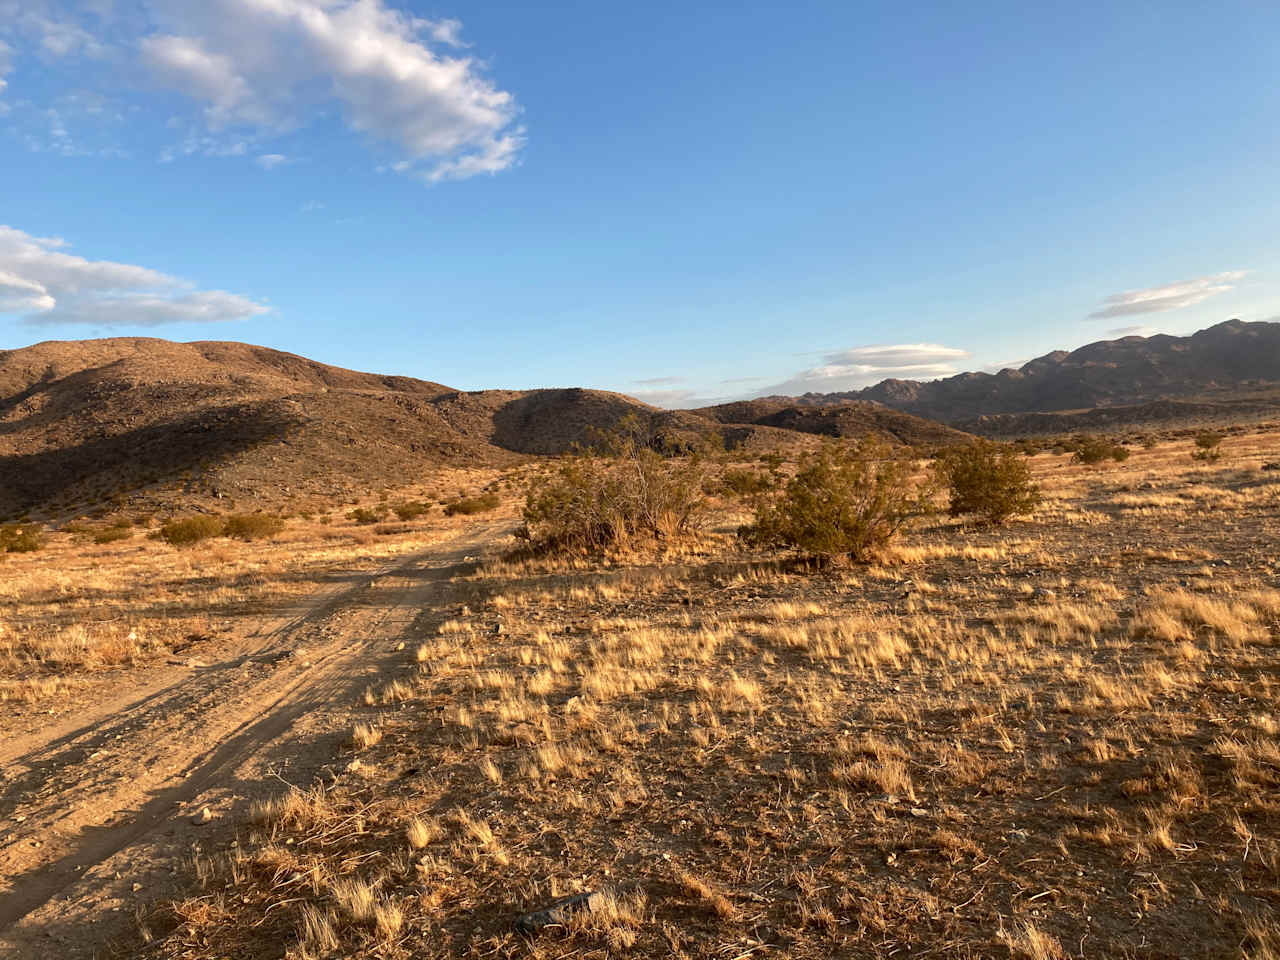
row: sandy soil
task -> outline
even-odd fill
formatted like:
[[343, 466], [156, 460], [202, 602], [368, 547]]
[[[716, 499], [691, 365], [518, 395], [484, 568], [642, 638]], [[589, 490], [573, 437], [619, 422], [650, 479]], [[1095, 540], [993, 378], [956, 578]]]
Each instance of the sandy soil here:
[[184, 651], [163, 665], [110, 675], [48, 712], [13, 712], [0, 722], [0, 955], [18, 957], [91, 957], [120, 936], [136, 936], [136, 914], [143, 904], [170, 893], [186, 857], [227, 837], [232, 810], [258, 797], [278, 792], [282, 783], [310, 783], [334, 757], [334, 721], [377, 674], [406, 653], [420, 609], [445, 599], [451, 577], [507, 530], [504, 521], [490, 521], [379, 571], [338, 578], [330, 589], [261, 618], [244, 631]]

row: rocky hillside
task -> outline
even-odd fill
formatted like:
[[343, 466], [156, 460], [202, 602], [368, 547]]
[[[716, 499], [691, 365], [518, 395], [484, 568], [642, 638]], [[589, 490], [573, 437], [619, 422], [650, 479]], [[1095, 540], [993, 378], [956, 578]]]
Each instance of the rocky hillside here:
[[851, 401], [822, 405], [798, 405], [792, 400], [764, 399], [735, 402], [689, 411], [721, 423], [771, 427], [831, 438], [861, 437], [870, 434], [895, 443], [920, 448], [932, 448], [970, 441], [972, 436], [933, 421], [865, 401]]
[[659, 410], [620, 394], [581, 389], [459, 392], [439, 383], [346, 370], [266, 348], [227, 342], [176, 343], [147, 338], [45, 343], [0, 354], [0, 518], [33, 510], [63, 514], [125, 497], [160, 502], [205, 498], [239, 505], [332, 500], [417, 480], [438, 465], [505, 466], [535, 455], [555, 455], [590, 441], [594, 430], [608, 429], [629, 413], [638, 417], [661, 443], [678, 446], [701, 436], [718, 435], [727, 447], [746, 451], [814, 446], [814, 433], [838, 434], [808, 424], [833, 415], [805, 413], [797, 422], [739, 422], [687, 412]]
[[1186, 337], [1162, 335], [1095, 342], [1070, 352], [1057, 351], [997, 374], [969, 373], [934, 381], [887, 380], [859, 392], [810, 395], [788, 401], [802, 405], [821, 406], [856, 400], [871, 401], [926, 418], [957, 424], [988, 415], [1055, 412], [1151, 403], [1155, 401], [1280, 386], [1280, 323], [1230, 320]]

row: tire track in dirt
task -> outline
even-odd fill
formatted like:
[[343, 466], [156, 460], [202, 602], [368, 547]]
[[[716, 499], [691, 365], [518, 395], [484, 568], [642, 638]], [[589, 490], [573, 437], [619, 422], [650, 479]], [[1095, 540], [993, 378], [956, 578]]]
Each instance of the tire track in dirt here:
[[[92, 901], [93, 870], [150, 839], [174, 848], [184, 835], [200, 829], [189, 824], [189, 814], [201, 797], [232, 779], [235, 772], [289, 730], [306, 714], [346, 701], [366, 679], [362, 668], [395, 650], [393, 644], [378, 652], [376, 644], [397, 638], [464, 559], [505, 532], [502, 523], [491, 523], [364, 578], [355, 586], [327, 595], [306, 612], [266, 632], [265, 641], [215, 667], [118, 698], [69, 731], [53, 730], [47, 743], [7, 745], [4, 767], [23, 766], [26, 772], [0, 786], [0, 814], [12, 810], [19, 795], [28, 806], [34, 789], [22, 837], [0, 843], [0, 861], [18, 864], [0, 889], [0, 947], [28, 956], [52, 920], [42, 917], [65, 904]], [[394, 603], [380, 603], [375, 584], [406, 580]], [[263, 667], [267, 674], [245, 683], [243, 671]], [[56, 900], [69, 890], [83, 895]], [[306, 656], [296, 653], [300, 643], [306, 644]], [[153, 836], [163, 830], [176, 838]]]

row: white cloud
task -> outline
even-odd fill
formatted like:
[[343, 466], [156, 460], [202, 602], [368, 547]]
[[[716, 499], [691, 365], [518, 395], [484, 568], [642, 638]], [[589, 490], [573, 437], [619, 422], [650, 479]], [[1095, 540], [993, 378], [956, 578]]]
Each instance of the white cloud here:
[[428, 42], [457, 46], [461, 27], [457, 22], [415, 19], [386, 6], [383, 0], [171, 0], [152, 4], [157, 30], [141, 39], [142, 52], [161, 83], [205, 105], [205, 118], [212, 131], [234, 126], [281, 131], [301, 127], [316, 110], [334, 104], [353, 130], [394, 146], [407, 156], [410, 169], [431, 181], [496, 172], [513, 165], [523, 141], [522, 131], [511, 128], [518, 111], [512, 95], [495, 87], [475, 58], [437, 53]]
[[1106, 333], [1110, 336], [1121, 338], [1131, 336], [1139, 336], [1146, 337], [1151, 335], [1156, 332], [1155, 328], [1145, 325], [1132, 325], [1109, 329]]
[[[117, 74], [140, 70], [155, 86], [181, 95], [198, 106], [198, 129], [182, 145], [165, 150], [164, 160], [192, 154], [225, 155], [231, 151], [191, 145], [202, 136], [253, 142], [304, 127], [317, 118], [339, 115], [349, 130], [376, 140], [399, 157], [386, 166], [431, 182], [499, 172], [516, 164], [525, 139], [515, 98], [490, 80], [485, 63], [465, 51], [459, 20], [425, 20], [394, 9], [386, 0], [139, 0], [131, 4], [54, 4], [39, 0], [0, 0], [0, 34], [18, 36], [25, 48], [43, 49], [46, 60], [85, 57], [113, 57]], [[0, 49], [0, 87], [7, 61]]]
[[1100, 308], [1089, 315], [1089, 319], [1105, 319], [1177, 309], [1198, 303], [1208, 298], [1232, 290], [1235, 283], [1246, 275], [1245, 271], [1234, 270], [1186, 281], [1138, 290], [1127, 291], [1107, 297]]
[[455, 47], [463, 47], [468, 46], [460, 38], [462, 27], [461, 22], [455, 19], [445, 19], [438, 21], [432, 21], [426, 20], [416, 21], [416, 26], [427, 31], [433, 40]]
[[12, 72], [13, 68], [12, 62], [13, 56], [12, 48], [7, 45], [1, 38], [0, 40], [0, 94], [3, 94], [7, 86], [6, 75]]
[[684, 382], [685, 378], [681, 376], [664, 376], [633, 380], [631, 383], [642, 386], [673, 386]]
[[269, 171], [274, 169], [289, 162], [289, 158], [281, 154], [266, 154], [256, 157], [255, 162], [264, 169]]
[[245, 297], [223, 291], [200, 291], [178, 278], [140, 266], [109, 261], [94, 261], [64, 252], [65, 240], [35, 237], [11, 227], [0, 225], [0, 313], [18, 315], [31, 325], [84, 324], [111, 327], [127, 326], [150, 327], [173, 323], [204, 323], [245, 319], [268, 312], [268, 308]]
[[692, 390], [658, 390], [630, 392], [628, 395], [642, 402], [653, 406], [671, 409], [692, 406], [696, 393]]
[[959, 373], [954, 363], [970, 356], [962, 349], [927, 343], [860, 347], [826, 355], [822, 365], [801, 371], [780, 384], [757, 391], [757, 395], [795, 395], [811, 392], [841, 392], [860, 389], [886, 379], [896, 378], [913, 379], [934, 379]]

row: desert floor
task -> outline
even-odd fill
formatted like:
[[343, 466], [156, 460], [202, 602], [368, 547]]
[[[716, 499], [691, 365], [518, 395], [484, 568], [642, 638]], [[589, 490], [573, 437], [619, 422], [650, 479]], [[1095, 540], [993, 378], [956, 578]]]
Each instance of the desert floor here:
[[[1280, 955], [1280, 476], [1280, 432], [1232, 436], [1219, 464], [1194, 463], [1189, 441], [1136, 450], [1127, 462], [1088, 468], [1047, 453], [1031, 459], [1047, 500], [1036, 516], [993, 529], [937, 516], [914, 527], [875, 564], [824, 568], [742, 549], [733, 535], [744, 508], [723, 502], [703, 538], [676, 551], [599, 563], [502, 560], [517, 520], [514, 498], [496, 513], [405, 524], [384, 536], [291, 523], [275, 541], [179, 550], [145, 540], [95, 546], [65, 542], [1, 565], [0, 943], [17, 956], [274, 957], [1009, 957], [1274, 957]], [[531, 934], [514, 929], [515, 918], [580, 892], [594, 894]]]

